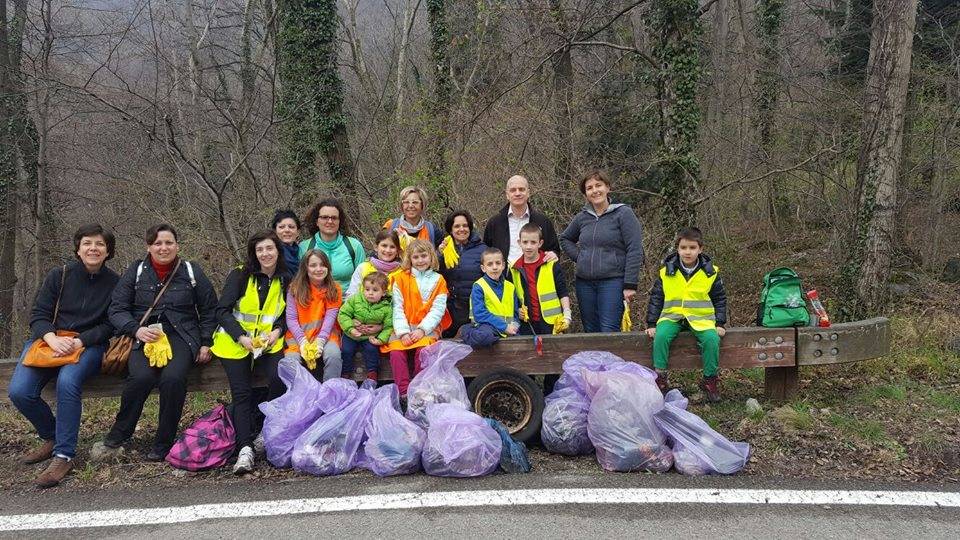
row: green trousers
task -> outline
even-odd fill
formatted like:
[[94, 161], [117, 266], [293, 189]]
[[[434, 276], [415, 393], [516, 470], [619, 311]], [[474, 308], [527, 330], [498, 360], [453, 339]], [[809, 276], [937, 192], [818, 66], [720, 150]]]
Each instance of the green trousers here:
[[690, 328], [686, 321], [679, 323], [666, 320], [657, 323], [653, 347], [653, 362], [656, 369], [667, 370], [671, 344], [682, 330], [688, 330], [693, 333], [697, 341], [702, 356], [704, 377], [712, 377], [718, 373], [720, 338], [715, 328], [702, 331], [697, 331]]

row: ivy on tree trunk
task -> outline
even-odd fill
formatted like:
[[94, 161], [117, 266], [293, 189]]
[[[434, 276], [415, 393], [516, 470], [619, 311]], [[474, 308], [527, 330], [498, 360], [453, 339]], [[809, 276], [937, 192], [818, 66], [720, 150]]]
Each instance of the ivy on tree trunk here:
[[305, 204], [314, 198], [317, 191], [315, 170], [318, 153], [326, 162], [330, 178], [346, 197], [344, 201], [348, 216], [356, 217], [356, 176], [343, 108], [343, 84], [338, 71], [337, 9], [335, 0], [284, 0], [279, 3], [280, 28], [277, 37], [277, 70], [281, 87], [278, 107], [281, 118], [281, 141], [283, 160], [283, 175], [294, 190], [294, 200], [300, 204]]
[[692, 202], [694, 191], [699, 179], [700, 165], [696, 153], [702, 116], [697, 96], [702, 71], [699, 48], [702, 26], [699, 20], [699, 5], [697, 0], [657, 0], [652, 5], [648, 24], [653, 44], [653, 57], [657, 66], [655, 77], [659, 99], [660, 125], [660, 146], [657, 157], [660, 174], [660, 189], [665, 201], [662, 223], [670, 230], [696, 221], [696, 210]]
[[430, 175], [436, 199], [443, 207], [449, 206], [449, 185], [450, 181], [446, 163], [446, 136], [453, 85], [451, 79], [449, 58], [447, 49], [450, 42], [449, 30], [447, 20], [446, 0], [427, 0], [428, 22], [430, 29], [430, 43], [435, 85], [431, 109], [434, 123], [433, 132], [436, 142], [430, 164]]

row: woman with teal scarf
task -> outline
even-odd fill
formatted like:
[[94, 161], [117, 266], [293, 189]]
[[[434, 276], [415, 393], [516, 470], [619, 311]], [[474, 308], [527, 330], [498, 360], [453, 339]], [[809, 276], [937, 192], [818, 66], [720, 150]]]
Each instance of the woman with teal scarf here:
[[358, 239], [350, 237], [342, 204], [336, 199], [324, 199], [312, 207], [305, 217], [305, 226], [311, 234], [310, 238], [301, 242], [299, 246], [301, 255], [313, 249], [321, 250], [329, 257], [333, 278], [345, 292], [349, 285], [352, 275], [356, 268], [366, 260], [364, 248]]

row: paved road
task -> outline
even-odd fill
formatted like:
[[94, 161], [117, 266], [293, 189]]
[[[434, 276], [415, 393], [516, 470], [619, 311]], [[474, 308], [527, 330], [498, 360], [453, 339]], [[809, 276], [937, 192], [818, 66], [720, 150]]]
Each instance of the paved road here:
[[[515, 506], [435, 507], [390, 510], [353, 510], [246, 518], [209, 519], [197, 522], [156, 525], [35, 531], [31, 535], [55, 538], [125, 538], [149, 535], [161, 538], [302, 537], [331, 537], [357, 533], [374, 537], [411, 538], [427, 534], [444, 538], [507, 537], [552, 538], [619, 537], [691, 535], [748, 538], [793, 537], [811, 538], [886, 537], [960, 538], [960, 508], [825, 505], [685, 504], [546, 504]], [[306, 478], [288, 482], [238, 481], [221, 485], [139, 491], [64, 492], [52, 497], [37, 492], [0, 498], [0, 517], [26, 514], [140, 508], [178, 507], [205, 504], [221, 507], [225, 504], [303, 499], [382, 496], [391, 494], [472, 491], [503, 491], [541, 489], [664, 489], [707, 490], [715, 494], [740, 489], [797, 490], [878, 490], [951, 492], [951, 486], [940, 486], [761, 479], [744, 476], [721, 478], [690, 478], [677, 475], [599, 474], [566, 473], [550, 475], [501, 475], [480, 479], [452, 480], [423, 476], [377, 479], [362, 474], [320, 479]]]

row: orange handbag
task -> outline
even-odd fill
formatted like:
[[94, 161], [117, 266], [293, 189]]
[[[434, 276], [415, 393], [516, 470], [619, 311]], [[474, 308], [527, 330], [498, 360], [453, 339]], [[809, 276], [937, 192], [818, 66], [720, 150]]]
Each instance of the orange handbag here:
[[[23, 366], [42, 368], [60, 367], [68, 364], [75, 364], [79, 362], [79, 358], [84, 349], [81, 347], [66, 355], [57, 356], [50, 346], [42, 338], [36, 340], [28, 350], [23, 360]], [[60, 300], [62, 295], [67, 267], [63, 265], [60, 288], [57, 299], [52, 323], [55, 325], [58, 316]], [[74, 338], [78, 336], [77, 332], [66, 330], [56, 330], [56, 336]]]

